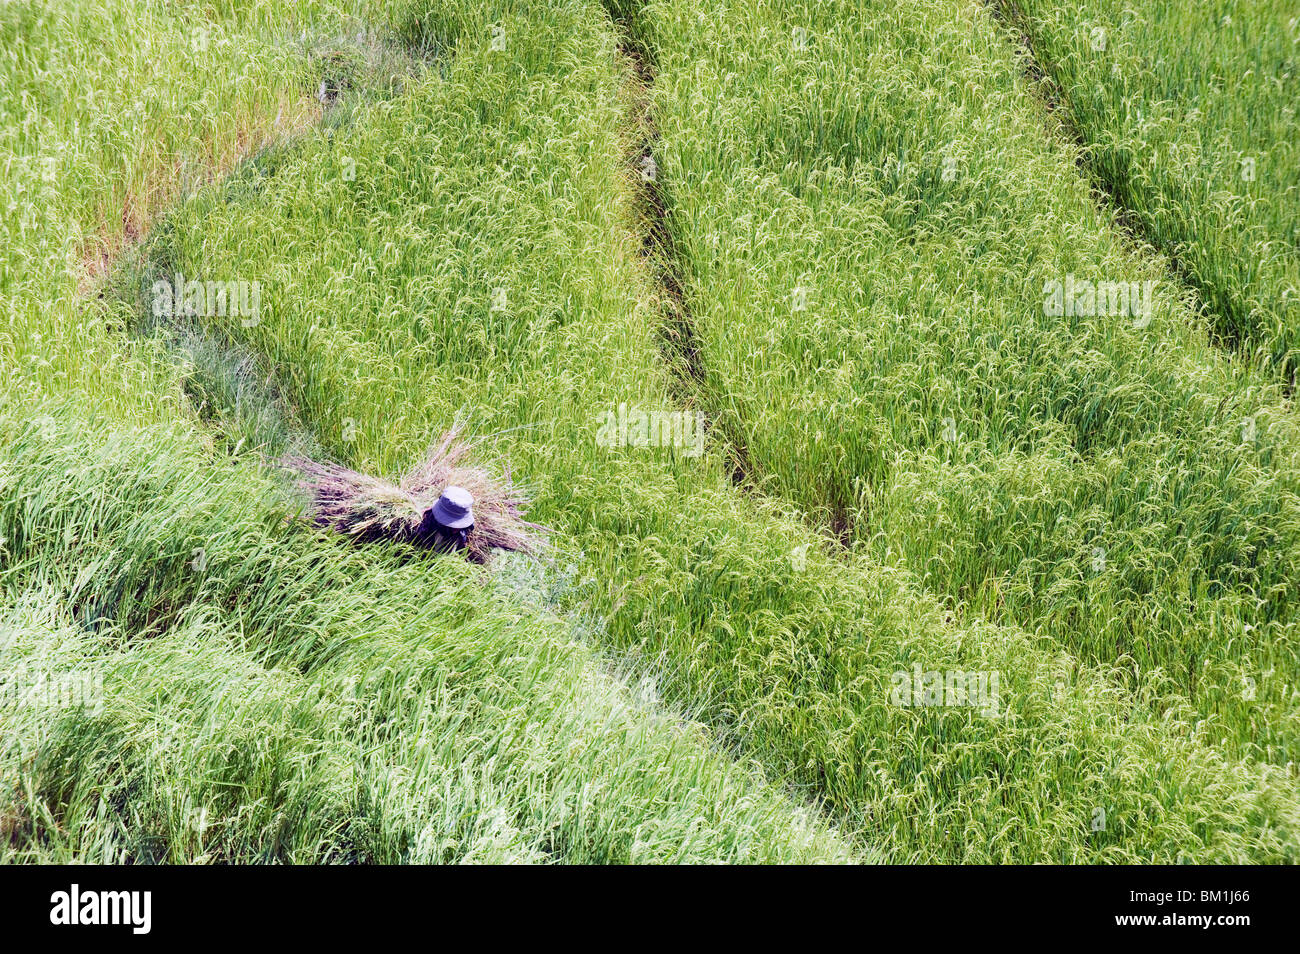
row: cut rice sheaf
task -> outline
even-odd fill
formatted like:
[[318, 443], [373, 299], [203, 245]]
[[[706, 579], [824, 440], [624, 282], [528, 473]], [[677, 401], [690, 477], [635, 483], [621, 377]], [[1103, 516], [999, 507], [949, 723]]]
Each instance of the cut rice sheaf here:
[[513, 485], [508, 470], [501, 478], [480, 467], [466, 466], [461, 463], [476, 443], [461, 439], [459, 424], [448, 431], [419, 464], [396, 483], [366, 475], [343, 466], [295, 455], [283, 458], [283, 464], [298, 475], [297, 486], [310, 496], [309, 516], [318, 526], [329, 528], [361, 540], [387, 539], [416, 543], [423, 515], [448, 486], [462, 486], [473, 498], [474, 525], [467, 536], [466, 557], [475, 562], [486, 563], [495, 549], [539, 555], [545, 547], [547, 528], [523, 519], [527, 500], [523, 492]]

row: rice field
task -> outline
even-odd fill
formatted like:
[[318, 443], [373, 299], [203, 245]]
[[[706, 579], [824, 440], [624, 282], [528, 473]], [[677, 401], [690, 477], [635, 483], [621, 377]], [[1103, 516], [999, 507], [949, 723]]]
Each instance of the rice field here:
[[1066, 4], [1028, 0], [1014, 5], [1012, 21], [1023, 32], [1067, 121], [1084, 145], [1088, 166], [1099, 185], [1120, 205], [1138, 233], [1172, 259], [1179, 279], [1195, 289], [1216, 339], [1254, 361], [1277, 366], [1294, 390], [1300, 323], [1300, 129], [1295, 112], [1300, 90], [1300, 9], [1270, 0], [1220, 0], [1192, 5], [1145, 0], [1139, 3], [1093, 2]]
[[[1276, 366], [1225, 350], [1203, 304], [1159, 242], [1135, 238], [1037, 92], [1006, 20], [981, 5], [924, 0], [897, 5], [714, 0], [317, 3], [151, 4], [133, 27], [124, 1], [3, 7], [0, 116], [7, 194], [41, 188], [39, 211], [17, 199], [0, 220], [15, 251], [0, 274], [0, 582], [1, 858], [8, 862], [361, 863], [1267, 863], [1299, 860], [1296, 538], [1300, 535], [1295, 416]], [[404, 539], [358, 541], [315, 522], [285, 455], [398, 485], [453, 426], [475, 439], [470, 463], [512, 480], [548, 541], [540, 555], [483, 552], [483, 563], [422, 551]], [[60, 86], [47, 63], [67, 45], [81, 85]], [[1095, 307], [1124, 286], [1128, 314]], [[1075, 279], [1095, 283], [1091, 310], [1074, 293]], [[187, 49], [195, 69], [168, 68]]]
[[[729, 45], [690, 28], [700, 4], [651, 4], [633, 20], [658, 52], [660, 159], [704, 378], [699, 397], [733, 449], [747, 485], [787, 500], [841, 539], [919, 574], [930, 592], [955, 610], [1050, 635], [1086, 659], [1162, 674], [1206, 715], [1220, 714], [1237, 744], [1284, 763], [1295, 758], [1295, 738], [1284, 720], [1225, 714], [1263, 652], [1284, 696], [1300, 674], [1294, 615], [1300, 530], [1295, 425], [1270, 374], [1237, 365], [1212, 344], [1152, 255], [1133, 248], [1092, 198], [1069, 145], [1048, 138], [1010, 46], [983, 9], [944, 3], [867, 6], [864, 31], [847, 29], [861, 4], [763, 4], [777, 17], [767, 24], [750, 3], [722, 4], [714, 23]], [[1151, 283], [1150, 313], [1055, 315], [1042, 289], [1073, 274], [1081, 280]], [[725, 109], [703, 109], [701, 91], [726, 82], [733, 88]], [[1244, 634], [1268, 631], [1266, 649]]]

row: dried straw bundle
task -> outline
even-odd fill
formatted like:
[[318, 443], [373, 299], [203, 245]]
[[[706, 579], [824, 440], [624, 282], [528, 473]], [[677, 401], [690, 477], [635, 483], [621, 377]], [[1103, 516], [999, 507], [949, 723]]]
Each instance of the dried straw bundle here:
[[475, 442], [461, 440], [459, 424], [432, 447], [424, 460], [395, 484], [335, 464], [323, 463], [299, 455], [285, 458], [283, 464], [298, 475], [297, 486], [310, 495], [312, 521], [360, 540], [384, 538], [419, 543], [417, 532], [424, 514], [448, 486], [461, 486], [474, 497], [474, 525], [467, 537], [467, 558], [485, 564], [494, 548], [536, 554], [544, 550], [546, 528], [523, 520], [526, 498], [513, 486], [508, 472], [500, 479], [483, 469], [460, 464]]

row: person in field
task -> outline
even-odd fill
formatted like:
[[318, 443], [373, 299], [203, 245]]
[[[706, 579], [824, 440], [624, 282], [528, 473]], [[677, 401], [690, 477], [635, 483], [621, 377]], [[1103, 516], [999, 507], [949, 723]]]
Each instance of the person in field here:
[[417, 540], [439, 552], [450, 552], [466, 549], [468, 545], [468, 535], [474, 528], [473, 501], [472, 495], [466, 489], [456, 486], [450, 486], [445, 489], [435, 504], [426, 510], [417, 532]]
[[452, 429], [406, 474], [394, 480], [371, 476], [334, 463], [294, 454], [282, 458], [282, 464], [295, 478], [295, 487], [305, 495], [302, 516], [319, 527], [332, 529], [360, 543], [387, 540], [457, 554], [476, 564], [487, 564], [497, 551], [538, 555], [548, 550], [548, 528], [524, 520], [526, 495], [512, 484], [509, 473], [499, 474], [464, 461], [475, 443], [460, 439], [458, 427]]

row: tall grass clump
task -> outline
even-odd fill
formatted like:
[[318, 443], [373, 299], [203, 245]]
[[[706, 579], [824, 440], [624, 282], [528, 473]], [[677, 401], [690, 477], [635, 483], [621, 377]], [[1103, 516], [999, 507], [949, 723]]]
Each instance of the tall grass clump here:
[[[388, 83], [411, 70], [410, 56], [390, 57], [391, 18], [402, 6], [400, 0], [264, 0], [216, 5], [198, 0], [15, 0], [0, 7], [0, 128], [0, 192], [12, 199], [0, 207], [0, 242], [8, 252], [0, 262], [0, 311], [9, 332], [0, 338], [0, 355], [15, 386], [58, 396], [77, 390], [107, 412], [168, 415], [152, 401], [160, 389], [135, 379], [122, 359], [118, 339], [80, 299], [97, 292], [118, 259], [142, 239], [159, 213], [180, 198], [226, 175], [240, 160], [313, 127], [328, 113], [320, 89], [341, 90], [356, 82]], [[348, 103], [330, 95], [331, 111]], [[374, 27], [361, 18], [374, 13]]]
[[[985, 10], [951, 2], [888, 4], [659, 0], [623, 13], [656, 62], [654, 105], [660, 185], [698, 355], [698, 395], [745, 485], [788, 501], [847, 544], [866, 547], [879, 561], [907, 567], [955, 611], [1048, 634], [1084, 657], [1163, 678], [1205, 715], [1218, 714], [1235, 748], [1285, 763], [1295, 758], [1291, 690], [1300, 674], [1297, 606], [1300, 536], [1296, 424], [1280, 386], [1263, 370], [1235, 366], [1212, 345], [1165, 263], [1129, 244], [1078, 174], [1073, 148], [1048, 136], [1015, 59]], [[1052, 289], [1075, 281], [1124, 283], [1128, 305], [1108, 297], [1057, 309]]]
[[[701, 730], [613, 672], [543, 606], [527, 607], [475, 579], [480, 571], [457, 559], [410, 561], [384, 545], [365, 553], [311, 538], [292, 522], [292, 501], [268, 474], [242, 465], [212, 469], [185, 428], [93, 427], [74, 411], [51, 409], [52, 428], [32, 425], [3, 408], [5, 494], [0, 519], [5, 557], [0, 594], [18, 613], [5, 617], [5, 787], [1, 809], [21, 823], [9, 851], [25, 860], [316, 861], [441, 862], [461, 860], [636, 861], [848, 861], [855, 855], [807, 810], [710, 749]], [[75, 695], [52, 690], [88, 681], [91, 691]]]
[[9, 821], [0, 856], [12, 861], [105, 863], [259, 861], [314, 862], [348, 859], [358, 850], [350, 831], [357, 818], [355, 754], [343, 731], [355, 714], [316, 685], [288, 671], [270, 671], [228, 643], [229, 635], [197, 621], [136, 642], [106, 626], [91, 633], [59, 616], [57, 592], [27, 594], [0, 627], [5, 690], [0, 706], [6, 724], [0, 759], [5, 785], [0, 797], [0, 815]]
[[[1296, 806], [1288, 771], [1221, 754], [1218, 720], [1197, 718], [1164, 683], [1143, 675], [1128, 694], [1108, 661], [1084, 662], [1047, 638], [975, 618], [962, 622], [924, 594], [918, 576], [869, 552], [837, 554], [781, 501], [741, 494], [733, 484], [734, 461], [718, 446], [682, 440], [697, 408], [673, 402], [681, 390], [664, 359], [667, 323], [643, 248], [646, 228], [635, 161], [645, 135], [630, 119], [642, 93], [613, 31], [587, 3], [486, 6], [469, 15], [444, 73], [332, 134], [315, 136], [259, 180], [255, 195], [209, 189], [170, 216], [150, 254], [176, 268], [265, 277], [261, 318], [252, 328], [226, 317], [208, 321], [279, 371], [277, 380], [329, 454], [363, 472], [400, 473], [424, 452], [427, 434], [464, 412], [475, 432], [500, 434], [483, 459], [513, 469], [536, 490], [533, 514], [555, 530], [558, 565], [572, 564], [573, 583], [559, 605], [593, 621], [590, 634], [643, 674], [654, 674], [658, 695], [700, 717], [727, 748], [824, 806], [865, 844], [899, 860], [998, 861], [1278, 860], [1296, 857]], [[1001, 706], [906, 706], [895, 700], [897, 677], [915, 669], [999, 674]], [[356, 179], [340, 176], [340, 156], [357, 157]]]
[[1143, 236], [1175, 260], [1180, 275], [1198, 292], [1217, 337], [1247, 358], [1277, 365], [1294, 386], [1300, 348], [1300, 126], [1295, 110], [1300, 97], [1300, 11], [1281, 0], [1228, 0], [1191, 4], [1150, 0], [1122, 3], [1098, 0], [1068, 5], [1047, 0], [1021, 0], [1003, 5], [1051, 83], [1063, 114], [1082, 140], [1089, 168]]
[[[286, 391], [268, 381], [261, 356], [188, 326], [159, 328], [150, 342], [132, 342], [119, 332], [141, 316], [77, 293], [99, 283], [97, 262], [126, 250], [167, 203], [274, 136], [302, 131], [280, 97], [311, 99], [320, 80], [331, 103], [326, 130], [347, 126], [353, 84], [383, 79], [386, 60], [336, 6], [267, 2], [213, 8], [207, 4], [8, 4], [0, 13], [4, 44], [0, 132], [19, 157], [2, 174], [19, 175], [26, 157], [52, 151], [63, 165], [1, 214], [10, 244], [0, 281], [5, 319], [0, 338], [0, 858], [29, 862], [612, 861], [840, 861], [862, 859], [809, 810], [712, 750], [701, 729], [613, 670], [567, 621], [494, 585], [462, 561], [417, 559], [386, 545], [359, 552], [302, 528], [287, 490], [241, 444], [272, 451], [308, 446]], [[418, 69], [382, 91], [395, 96]], [[277, 149], [250, 164], [263, 169]]]

